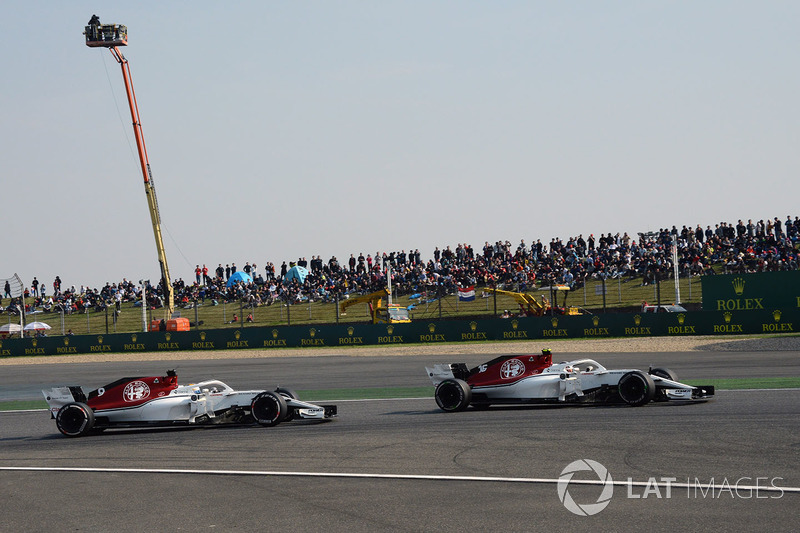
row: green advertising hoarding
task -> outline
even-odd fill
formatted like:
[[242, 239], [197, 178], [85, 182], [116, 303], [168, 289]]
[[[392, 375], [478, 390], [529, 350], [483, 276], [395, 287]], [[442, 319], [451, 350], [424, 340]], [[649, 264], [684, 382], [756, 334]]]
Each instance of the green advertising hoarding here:
[[121, 333], [116, 334], [44, 337], [0, 340], [0, 357], [64, 355], [87, 353], [120, 353], [256, 349], [268, 351], [274, 348], [346, 348], [352, 346], [388, 346], [392, 345], [498, 341], [541, 341], [543, 345], [562, 339], [591, 338], [651, 338], [658, 343], [658, 337], [700, 335], [727, 335], [795, 333], [794, 324], [800, 322], [800, 308], [764, 309], [686, 312], [682, 313], [627, 313], [568, 316], [518, 317], [507, 319], [494, 319], [423, 321], [395, 325], [377, 324], [260, 327], [252, 326], [239, 329], [216, 329], [175, 332]]
[[746, 274], [738, 274], [714, 275], [702, 277], [703, 309], [707, 311], [732, 312], [737, 311], [767, 311], [796, 309], [800, 308], [800, 271], [780, 271]]

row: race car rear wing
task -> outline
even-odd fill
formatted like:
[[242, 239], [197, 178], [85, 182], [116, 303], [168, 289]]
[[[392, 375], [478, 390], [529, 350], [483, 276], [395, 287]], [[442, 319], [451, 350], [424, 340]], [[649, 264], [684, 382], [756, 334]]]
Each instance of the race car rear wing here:
[[444, 380], [454, 378], [466, 381], [470, 374], [470, 371], [465, 363], [451, 363], [449, 364], [436, 364], [432, 367], [426, 367], [426, 371], [433, 384], [436, 385]]
[[60, 408], [69, 403], [76, 402], [86, 403], [87, 399], [83, 389], [79, 386], [64, 386], [60, 387], [55, 387], [49, 390], [42, 390], [43, 394], [51, 412], [51, 418], [55, 418], [55, 414]]

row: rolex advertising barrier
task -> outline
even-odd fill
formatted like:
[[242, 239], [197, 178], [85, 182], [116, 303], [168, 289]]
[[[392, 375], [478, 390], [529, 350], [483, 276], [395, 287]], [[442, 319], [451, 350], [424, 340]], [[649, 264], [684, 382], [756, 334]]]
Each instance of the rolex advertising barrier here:
[[376, 324], [260, 327], [252, 326], [239, 329], [201, 329], [185, 332], [167, 332], [129, 333], [8, 339], [0, 341], [0, 356], [56, 355], [85, 353], [148, 352], [187, 350], [269, 349], [277, 348], [366, 346], [382, 346], [403, 344], [527, 340], [627, 337], [652, 337], [655, 343], [662, 336], [767, 334], [796, 332], [795, 323], [800, 327], [800, 312], [794, 309], [789, 311], [773, 310], [668, 313], [610, 314], [567, 316], [521, 317], [506, 319], [484, 319], [468, 321], [421, 321], [397, 325]]
[[150, 352], [186, 350], [268, 349], [277, 348], [367, 346], [397, 345], [401, 344], [525, 340], [539, 340], [619, 337], [652, 337], [654, 342], [665, 336], [769, 334], [796, 332], [795, 323], [800, 329], [800, 271], [703, 276], [703, 311], [672, 313], [615, 313], [459, 320], [422, 320], [401, 324], [347, 324], [261, 327], [251, 326], [235, 329], [197, 329], [186, 332], [149, 332], [8, 339], [0, 341], [0, 357], [89, 353]]

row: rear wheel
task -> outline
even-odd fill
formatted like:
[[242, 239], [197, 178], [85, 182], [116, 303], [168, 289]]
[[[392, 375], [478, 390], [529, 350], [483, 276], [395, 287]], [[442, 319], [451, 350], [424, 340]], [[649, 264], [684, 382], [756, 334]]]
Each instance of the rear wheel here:
[[471, 399], [471, 390], [469, 386], [465, 381], [458, 379], [448, 379], [443, 381], [436, 387], [435, 394], [435, 399], [437, 404], [443, 411], [450, 412], [455, 412], [464, 410], [470, 403]]
[[655, 393], [655, 386], [653, 380], [649, 375], [639, 371], [633, 371], [624, 374], [618, 383], [618, 392], [623, 401], [632, 406], [639, 406], [644, 405], [654, 399]]
[[94, 425], [95, 421], [94, 413], [88, 405], [78, 402], [64, 405], [58, 412], [56, 416], [56, 423], [57, 427], [62, 434], [69, 437], [77, 437], [84, 436], [90, 433]]
[[253, 417], [257, 423], [263, 426], [269, 427], [277, 425], [286, 417], [287, 411], [287, 404], [283, 397], [277, 392], [266, 391], [257, 395], [252, 402], [251, 407], [251, 412]]

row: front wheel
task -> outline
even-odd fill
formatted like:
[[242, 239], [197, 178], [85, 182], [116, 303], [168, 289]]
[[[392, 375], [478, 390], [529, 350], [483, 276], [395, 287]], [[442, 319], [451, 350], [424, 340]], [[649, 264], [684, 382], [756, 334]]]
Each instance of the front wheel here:
[[292, 399], [298, 399], [299, 397], [295, 390], [291, 388], [282, 387], [278, 387], [275, 392], [281, 393], [286, 396], [287, 396]]
[[657, 367], [650, 370], [649, 374], [665, 379], [672, 381], [677, 381], [677, 377], [676, 373], [667, 368]]
[[[295, 400], [299, 398], [295, 390], [291, 388], [279, 387], [275, 391], [291, 399]], [[287, 413], [283, 420], [286, 422], [294, 420], [295, 416], [295, 409], [292, 407], [287, 405]]]
[[64, 405], [58, 412], [56, 416], [56, 423], [57, 427], [62, 434], [68, 437], [77, 437], [84, 436], [90, 433], [95, 423], [94, 413], [88, 405], [78, 402]]
[[623, 375], [618, 382], [618, 393], [622, 400], [629, 405], [634, 406], [640, 406], [652, 401], [655, 396], [655, 386], [652, 379], [649, 375], [639, 371], [632, 371]]
[[286, 417], [287, 411], [287, 405], [282, 395], [276, 392], [266, 391], [257, 395], [253, 400], [251, 406], [251, 413], [256, 422], [262, 426], [269, 427], [277, 425]]
[[437, 404], [443, 411], [450, 412], [454, 412], [463, 411], [470, 404], [471, 398], [471, 390], [469, 386], [465, 381], [458, 379], [447, 379], [438, 384], [435, 391], [435, 399]]

